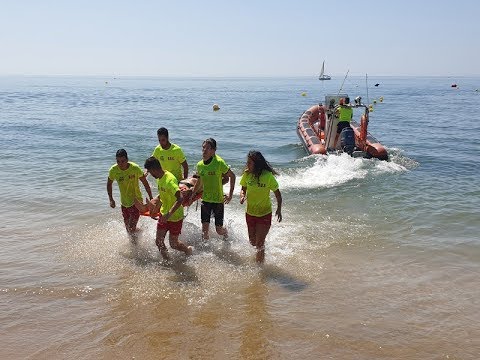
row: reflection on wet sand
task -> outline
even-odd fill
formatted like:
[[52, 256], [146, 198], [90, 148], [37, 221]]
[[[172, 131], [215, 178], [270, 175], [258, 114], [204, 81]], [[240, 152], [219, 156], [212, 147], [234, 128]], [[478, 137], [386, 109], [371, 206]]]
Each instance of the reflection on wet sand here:
[[303, 291], [309, 285], [305, 282], [277, 266], [275, 265], [267, 264], [262, 267], [260, 274], [262, 278], [265, 282], [270, 282], [275, 283], [279, 285], [283, 288], [290, 291], [295, 292]]
[[275, 348], [274, 343], [271, 338], [274, 328], [267, 306], [268, 286], [260, 279], [256, 279], [245, 290], [245, 318], [243, 322], [241, 333], [241, 339], [240, 352], [241, 358], [248, 359], [273, 359], [278, 358]]

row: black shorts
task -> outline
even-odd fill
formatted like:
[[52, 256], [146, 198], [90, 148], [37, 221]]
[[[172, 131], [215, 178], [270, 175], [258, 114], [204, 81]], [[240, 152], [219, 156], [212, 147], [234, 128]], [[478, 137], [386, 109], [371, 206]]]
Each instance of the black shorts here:
[[342, 132], [341, 131], [345, 128], [350, 126], [350, 123], [347, 121], [342, 121], [338, 123], [337, 128], [337, 132], [338, 134]]
[[202, 201], [201, 206], [201, 222], [204, 223], [210, 223], [211, 214], [213, 213], [215, 218], [215, 226], [223, 226], [224, 214], [224, 204], [222, 203], [214, 203]]

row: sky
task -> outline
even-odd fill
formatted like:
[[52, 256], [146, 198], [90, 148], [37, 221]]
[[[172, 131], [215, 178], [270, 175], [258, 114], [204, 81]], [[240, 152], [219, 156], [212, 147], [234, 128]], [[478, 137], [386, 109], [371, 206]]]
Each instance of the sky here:
[[402, 76], [480, 76], [480, 0], [428, 0], [378, 1], [268, 0], [178, 1], [116, 0], [51, 1], [0, 0], [0, 75], [84, 75], [117, 76], [317, 76], [325, 59], [325, 73], [333, 76], [344, 75], [348, 69], [351, 75]]

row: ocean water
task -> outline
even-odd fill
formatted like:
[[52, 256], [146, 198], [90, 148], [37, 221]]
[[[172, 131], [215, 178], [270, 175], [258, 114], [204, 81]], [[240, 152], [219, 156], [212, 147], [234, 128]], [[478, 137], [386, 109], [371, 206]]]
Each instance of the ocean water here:
[[[296, 134], [296, 120], [306, 109], [322, 100], [326, 93], [338, 93], [343, 78], [322, 83], [312, 78], [127, 78], [74, 77], [0, 77], [1, 214], [0, 219], [0, 359], [78, 358], [163, 359], [321, 359], [477, 359], [480, 354], [480, 181], [480, 122], [480, 78], [369, 77], [368, 92], [365, 78], [347, 78], [342, 90], [371, 103], [383, 96], [371, 114], [369, 131], [388, 148], [389, 162], [337, 156], [307, 156]], [[171, 141], [183, 147], [191, 170], [201, 157], [201, 143], [207, 136], [216, 138], [219, 153], [238, 176], [234, 199], [225, 209], [230, 238], [226, 243], [213, 234], [207, 247], [201, 244], [199, 210], [189, 207], [181, 238], [196, 249], [189, 259], [172, 250], [172, 262], [163, 262], [154, 243], [155, 222], [147, 217], [140, 220], [141, 235], [136, 245], [129, 243], [119, 209], [110, 209], [106, 192], [106, 179], [117, 149], [125, 147], [131, 160], [141, 165], [157, 145], [156, 130], [163, 125], [169, 129]], [[238, 204], [239, 179], [250, 149], [260, 150], [276, 169], [284, 201], [282, 222], [273, 224], [266, 243], [266, 263], [262, 268], [254, 264], [254, 251], [248, 244], [243, 205]], [[217, 113], [211, 110], [215, 102], [222, 108]], [[114, 197], [119, 200], [118, 189], [114, 184]]]

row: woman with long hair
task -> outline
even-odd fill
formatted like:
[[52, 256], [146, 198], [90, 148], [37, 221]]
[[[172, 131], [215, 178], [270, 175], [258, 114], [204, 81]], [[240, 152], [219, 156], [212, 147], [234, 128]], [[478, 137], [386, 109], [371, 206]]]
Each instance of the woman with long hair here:
[[257, 248], [256, 259], [257, 263], [263, 263], [265, 255], [265, 240], [271, 226], [272, 214], [272, 204], [270, 198], [270, 191], [273, 191], [277, 202], [277, 208], [275, 214], [279, 222], [283, 221], [281, 212], [282, 204], [282, 198], [278, 183], [274, 175], [278, 174], [259, 151], [252, 150], [248, 153], [246, 166], [240, 182], [242, 188], [240, 194], [240, 203], [243, 204], [247, 200], [246, 219], [250, 244]]

